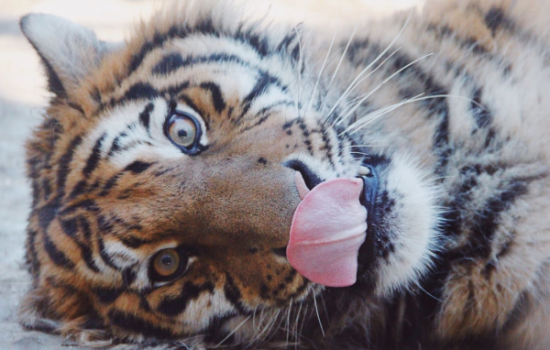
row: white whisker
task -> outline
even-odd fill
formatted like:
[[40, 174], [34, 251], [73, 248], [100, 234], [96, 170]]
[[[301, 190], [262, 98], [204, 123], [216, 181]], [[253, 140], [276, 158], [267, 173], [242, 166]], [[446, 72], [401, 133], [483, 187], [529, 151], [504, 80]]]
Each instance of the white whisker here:
[[374, 64], [380, 60], [399, 38], [407, 26], [410, 20], [412, 15], [412, 10], [405, 23], [397, 35], [383, 51], [364, 69], [359, 73], [349, 86], [344, 92], [344, 93], [337, 101], [329, 112], [326, 117], [328, 119], [332, 114], [339, 104], [343, 99], [348, 94], [350, 89], [351, 89], [358, 79], [360, 79], [362, 75], [370, 69]]
[[214, 347], [217, 348], [222, 344], [228, 339], [237, 331], [249, 320], [251, 316], [249, 316], [243, 321], [230, 333], [220, 342]]
[[353, 134], [363, 127], [373, 122], [381, 117], [402, 106], [411, 103], [417, 102], [422, 99], [417, 98], [424, 94], [420, 94], [412, 98], [389, 106], [370, 113], [366, 115], [351, 125], [340, 134], [341, 135], [345, 133]]
[[357, 30], [358, 26], [356, 26], [349, 39], [344, 50], [338, 63], [333, 74], [329, 83], [326, 89], [327, 94], [337, 74], [349, 47], [354, 37]]
[[[378, 86], [373, 90], [364, 95], [361, 96], [351, 101], [350, 105], [342, 111], [342, 116], [339, 116], [329, 128], [329, 129], [333, 127], [340, 124], [359, 107], [362, 103], [382, 86], [386, 81]], [[352, 88], [348, 94], [352, 92], [359, 84], [370, 76], [374, 73], [381, 67], [396, 53], [401, 49], [399, 48], [393, 52], [382, 62], [371, 72], [364, 77], [356, 83], [354, 87]], [[352, 110], [348, 111], [349, 107]]]
[[314, 86], [314, 88], [305, 109], [305, 114], [309, 109], [309, 107], [313, 99], [315, 94], [320, 80], [323, 72], [326, 67], [328, 59], [332, 50], [336, 36], [336, 32], [333, 36], [330, 46], [326, 55], [322, 66], [318, 75], [317, 80]]
[[316, 313], [316, 314], [318, 321], [323, 337], [325, 337], [325, 334], [323, 326], [321, 321], [319, 312], [316, 300], [316, 296], [317, 295], [313, 294], [314, 298], [314, 305]]
[[288, 311], [286, 322], [286, 342], [285, 349], [288, 345], [289, 340], [290, 322], [290, 317], [293, 300], [292, 298], [291, 298], [289, 306]]
[[298, 42], [299, 51], [300, 55], [297, 68], [296, 70], [297, 74], [297, 79], [298, 83], [297, 88], [297, 92], [295, 96], [295, 106], [298, 112], [298, 116], [300, 113], [300, 105], [301, 77], [301, 68], [303, 52], [302, 53], [301, 38], [299, 32], [296, 26], [294, 28]]

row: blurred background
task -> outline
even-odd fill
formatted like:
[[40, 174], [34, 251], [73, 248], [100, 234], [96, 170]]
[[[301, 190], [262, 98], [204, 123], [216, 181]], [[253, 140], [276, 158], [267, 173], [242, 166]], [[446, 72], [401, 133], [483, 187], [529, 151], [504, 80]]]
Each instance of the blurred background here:
[[[21, 16], [30, 12], [49, 13], [64, 17], [94, 30], [100, 39], [110, 41], [122, 41], [131, 31], [133, 25], [141, 19], [146, 19], [157, 9], [170, 4], [171, 0], [0, 0], [0, 349], [46, 350], [59, 348], [63, 339], [34, 332], [23, 332], [15, 319], [19, 299], [26, 291], [30, 282], [23, 265], [26, 220], [28, 215], [31, 201], [29, 184], [25, 177], [24, 143], [32, 130], [40, 121], [49, 96], [45, 88], [45, 81], [38, 57], [20, 32], [18, 21]], [[262, 18], [267, 12], [278, 21], [303, 22], [307, 25], [320, 28], [329, 32], [335, 30], [353, 32], [353, 23], [386, 17], [397, 11], [415, 7], [420, 10], [423, 0], [250, 0], [244, 4], [255, 14]], [[238, 4], [244, 1], [236, 0]]]

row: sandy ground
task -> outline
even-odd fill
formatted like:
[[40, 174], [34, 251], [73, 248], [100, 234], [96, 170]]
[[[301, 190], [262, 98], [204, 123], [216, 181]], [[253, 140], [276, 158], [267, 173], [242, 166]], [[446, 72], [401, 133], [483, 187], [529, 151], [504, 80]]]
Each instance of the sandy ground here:
[[[24, 175], [24, 143], [35, 125], [39, 123], [49, 96], [44, 89], [45, 84], [38, 58], [19, 30], [18, 18], [29, 12], [40, 12], [56, 14], [93, 29], [102, 40], [122, 40], [139, 18], [147, 18], [150, 13], [169, 1], [154, 0], [1, 0], [0, 5], [0, 349], [48, 350], [61, 348], [63, 342], [61, 338], [40, 333], [23, 331], [16, 321], [16, 311], [21, 297], [28, 288], [30, 281], [22, 265], [24, 252], [25, 228], [31, 200], [30, 186]], [[397, 10], [420, 4], [422, 0], [262, 0], [254, 0], [247, 3], [255, 8], [259, 16], [269, 9], [276, 18], [320, 26], [325, 28], [363, 19], [386, 16]]]

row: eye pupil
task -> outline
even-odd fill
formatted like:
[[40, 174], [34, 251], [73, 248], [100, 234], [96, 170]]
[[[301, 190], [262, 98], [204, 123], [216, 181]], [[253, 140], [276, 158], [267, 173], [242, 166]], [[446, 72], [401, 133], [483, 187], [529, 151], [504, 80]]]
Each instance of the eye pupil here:
[[168, 265], [168, 266], [172, 264], [172, 260], [170, 256], [166, 255], [165, 255], [163, 256], [162, 256], [161, 260], [162, 264], [167, 265]]
[[187, 132], [184, 130], [180, 129], [178, 132], [178, 136], [181, 138], [187, 137]]

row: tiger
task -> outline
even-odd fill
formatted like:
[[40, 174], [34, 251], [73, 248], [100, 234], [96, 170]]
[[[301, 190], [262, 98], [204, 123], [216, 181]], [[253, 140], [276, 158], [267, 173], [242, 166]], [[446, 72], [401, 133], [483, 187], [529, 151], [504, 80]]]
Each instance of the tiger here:
[[[101, 42], [91, 30], [56, 16], [36, 13], [21, 18], [21, 29], [42, 60], [52, 97], [41, 124], [27, 143], [27, 161], [33, 196], [26, 241], [26, 263], [33, 282], [20, 304], [19, 321], [25, 329], [53, 333], [84, 346], [124, 349], [206, 349], [224, 347], [239, 349], [546, 349], [550, 341], [550, 226], [549, 131], [550, 89], [548, 3], [534, 0], [427, 1], [421, 11], [405, 11], [388, 18], [361, 23], [341, 37], [308, 27], [249, 18], [243, 8], [227, 1], [191, 0], [172, 5], [139, 25], [124, 43]], [[303, 191], [312, 193], [329, 181], [359, 182], [376, 176], [367, 209], [367, 231], [356, 257], [357, 271], [353, 285], [337, 287], [320, 284], [298, 272], [288, 260], [289, 233], [298, 207], [303, 203]]]

